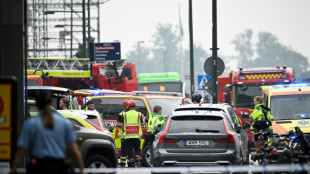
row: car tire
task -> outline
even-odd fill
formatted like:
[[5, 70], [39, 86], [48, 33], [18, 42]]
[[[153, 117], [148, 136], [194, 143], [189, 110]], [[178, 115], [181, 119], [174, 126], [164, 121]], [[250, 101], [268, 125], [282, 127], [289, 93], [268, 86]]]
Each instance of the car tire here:
[[87, 168], [100, 169], [107, 168], [111, 168], [112, 166], [109, 160], [105, 157], [101, 155], [93, 155], [91, 156], [86, 159], [85, 166]]
[[143, 150], [142, 158], [142, 162], [141, 163], [143, 167], [150, 167], [150, 147], [148, 144]]

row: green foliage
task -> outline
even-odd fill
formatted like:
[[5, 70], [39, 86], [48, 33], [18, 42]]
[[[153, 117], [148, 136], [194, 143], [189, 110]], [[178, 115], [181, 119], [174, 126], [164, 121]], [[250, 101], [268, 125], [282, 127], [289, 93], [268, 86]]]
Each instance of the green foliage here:
[[[295, 71], [296, 79], [301, 80], [309, 77], [307, 68], [309, 67], [309, 63], [307, 57], [303, 56], [303, 55], [280, 43], [279, 44], [278, 38], [271, 33], [267, 32], [262, 32], [258, 33], [258, 41], [256, 44], [256, 50], [252, 49], [252, 44], [251, 40], [252, 30], [246, 30], [246, 32], [242, 34], [242, 33], [236, 36], [232, 43], [235, 45], [235, 50], [240, 54], [237, 58], [239, 66], [248, 67], [270, 67], [281, 66], [286, 65], [293, 68]], [[257, 56], [253, 58], [255, 51]]]
[[[89, 47], [87, 43], [86, 48], [86, 57], [83, 56], [83, 44], [80, 44], [79, 42], [79, 46], [78, 50], [75, 55], [77, 58], [88, 58], [89, 56], [89, 48], [87, 47]], [[93, 38], [95, 37], [91, 37], [90, 39], [90, 43], [93, 43], [95, 39]], [[88, 40], [87, 38], [86, 40]]]

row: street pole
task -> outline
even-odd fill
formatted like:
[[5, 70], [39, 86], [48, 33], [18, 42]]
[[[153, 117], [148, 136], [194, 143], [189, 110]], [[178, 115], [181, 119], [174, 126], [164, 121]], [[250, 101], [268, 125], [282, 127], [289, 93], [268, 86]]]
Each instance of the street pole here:
[[192, 12], [192, 0], [189, 0], [189, 27], [190, 43], [190, 84], [191, 96], [194, 92], [194, 60], [193, 43], [193, 29]]
[[218, 51], [217, 44], [217, 0], [212, 0], [212, 16], [213, 26], [212, 31], [213, 35], [212, 40], [212, 49], [213, 69], [212, 77], [213, 79], [213, 85], [212, 83], [213, 91], [212, 98], [213, 98], [212, 102], [214, 103], [218, 103], [218, 93], [217, 86], [218, 82], [217, 77], [217, 49]]
[[[91, 39], [90, 24], [90, 0], [88, 0], [88, 44], [87, 44], [89, 48], [90, 41], [91, 43]], [[87, 53], [86, 55], [88, 55]]]
[[83, 20], [83, 58], [86, 58], [86, 21], [85, 17], [86, 19], [85, 14], [85, 0], [82, 0], [82, 8], [83, 18], [82, 16]]
[[71, 1], [71, 24], [70, 29], [71, 27], [70, 32], [71, 30], [70, 37], [71, 35], [70, 42], [70, 58], [73, 58], [73, 1]]

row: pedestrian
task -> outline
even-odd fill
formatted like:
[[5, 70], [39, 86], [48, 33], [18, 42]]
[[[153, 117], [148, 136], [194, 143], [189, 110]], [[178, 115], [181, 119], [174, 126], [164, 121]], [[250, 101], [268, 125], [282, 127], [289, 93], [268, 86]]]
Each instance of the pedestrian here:
[[207, 94], [205, 94], [203, 100], [204, 105], [205, 104], [210, 103], [212, 102], [211, 95]]
[[165, 122], [165, 120], [163, 116], [161, 115], [162, 113], [162, 107], [158, 105], [157, 104], [154, 108], [152, 113], [148, 120], [148, 129], [146, 134], [145, 135], [145, 140], [148, 145], [149, 145], [151, 157], [150, 155], [150, 163], [152, 167], [153, 165], [153, 149], [152, 145], [155, 138], [156, 133], [158, 133], [156, 129], [156, 127], [162, 127], [162, 126]]
[[[270, 108], [264, 105], [264, 104], [262, 101], [263, 98], [259, 96], [255, 96], [253, 102], [255, 106], [253, 111], [250, 116], [251, 124], [252, 122], [251, 128], [250, 128], [253, 133], [261, 132], [265, 132], [270, 131], [271, 135], [273, 132], [272, 124], [273, 118], [273, 117], [270, 113]], [[259, 142], [258, 143], [255, 139], [257, 149], [258, 148], [264, 146], [264, 142], [263, 141]]]
[[191, 104], [190, 103], [190, 102], [189, 98], [183, 98], [182, 101], [181, 105]]
[[85, 105], [85, 110], [93, 111], [94, 112], [99, 115], [101, 115], [99, 113], [95, 108], [94, 102], [91, 100], [87, 101], [87, 103]]
[[125, 132], [121, 122], [123, 122], [122, 121], [124, 117], [125, 111], [126, 113], [129, 109], [128, 104], [128, 100], [125, 100], [123, 101], [124, 111], [120, 112], [117, 118], [118, 135], [118, 136], [121, 140], [121, 150], [120, 163], [120, 167], [124, 167], [126, 166], [127, 158], [127, 151], [126, 146]]
[[51, 102], [51, 91], [36, 91], [36, 104], [40, 111], [38, 116], [27, 119], [25, 123], [19, 139], [17, 145], [18, 147], [12, 167], [12, 172], [15, 172], [17, 168], [27, 149], [30, 159], [26, 166], [26, 173], [34, 173], [39, 174], [43, 173], [48, 174], [52, 174], [67, 173], [66, 168], [64, 162], [66, 155], [66, 150], [68, 146], [71, 149], [76, 159], [81, 172], [82, 174], [84, 168], [82, 158], [78, 147], [76, 143], [77, 138], [75, 134], [69, 121], [57, 113], [52, 111], [50, 106]]
[[69, 102], [68, 98], [62, 98], [59, 103], [59, 107], [63, 110], [68, 110], [69, 106]]
[[192, 95], [191, 99], [193, 104], [199, 104], [201, 102], [202, 96], [198, 93], [196, 93]]
[[[141, 151], [140, 147], [142, 132], [141, 124], [145, 124], [145, 118], [143, 114], [135, 110], [136, 103], [132, 100], [129, 100], [128, 103], [129, 111], [125, 112], [124, 116], [121, 120], [122, 126], [124, 127], [126, 144], [127, 146], [127, 153], [129, 161], [128, 163], [128, 167], [135, 167], [135, 164], [137, 167], [141, 167]], [[134, 151], [136, 156], [134, 158], [133, 149]]]

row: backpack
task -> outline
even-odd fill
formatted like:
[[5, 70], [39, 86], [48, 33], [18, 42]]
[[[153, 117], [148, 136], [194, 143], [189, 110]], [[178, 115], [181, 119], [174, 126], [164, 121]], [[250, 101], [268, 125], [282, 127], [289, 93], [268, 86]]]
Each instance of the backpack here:
[[254, 122], [253, 126], [255, 129], [259, 129], [260, 130], [269, 128], [272, 124], [272, 122], [267, 118], [267, 114], [265, 110], [270, 111], [270, 110], [267, 106], [261, 105], [262, 110], [261, 108], [261, 110], [263, 114], [263, 118], [262, 116], [261, 120], [258, 120]]

